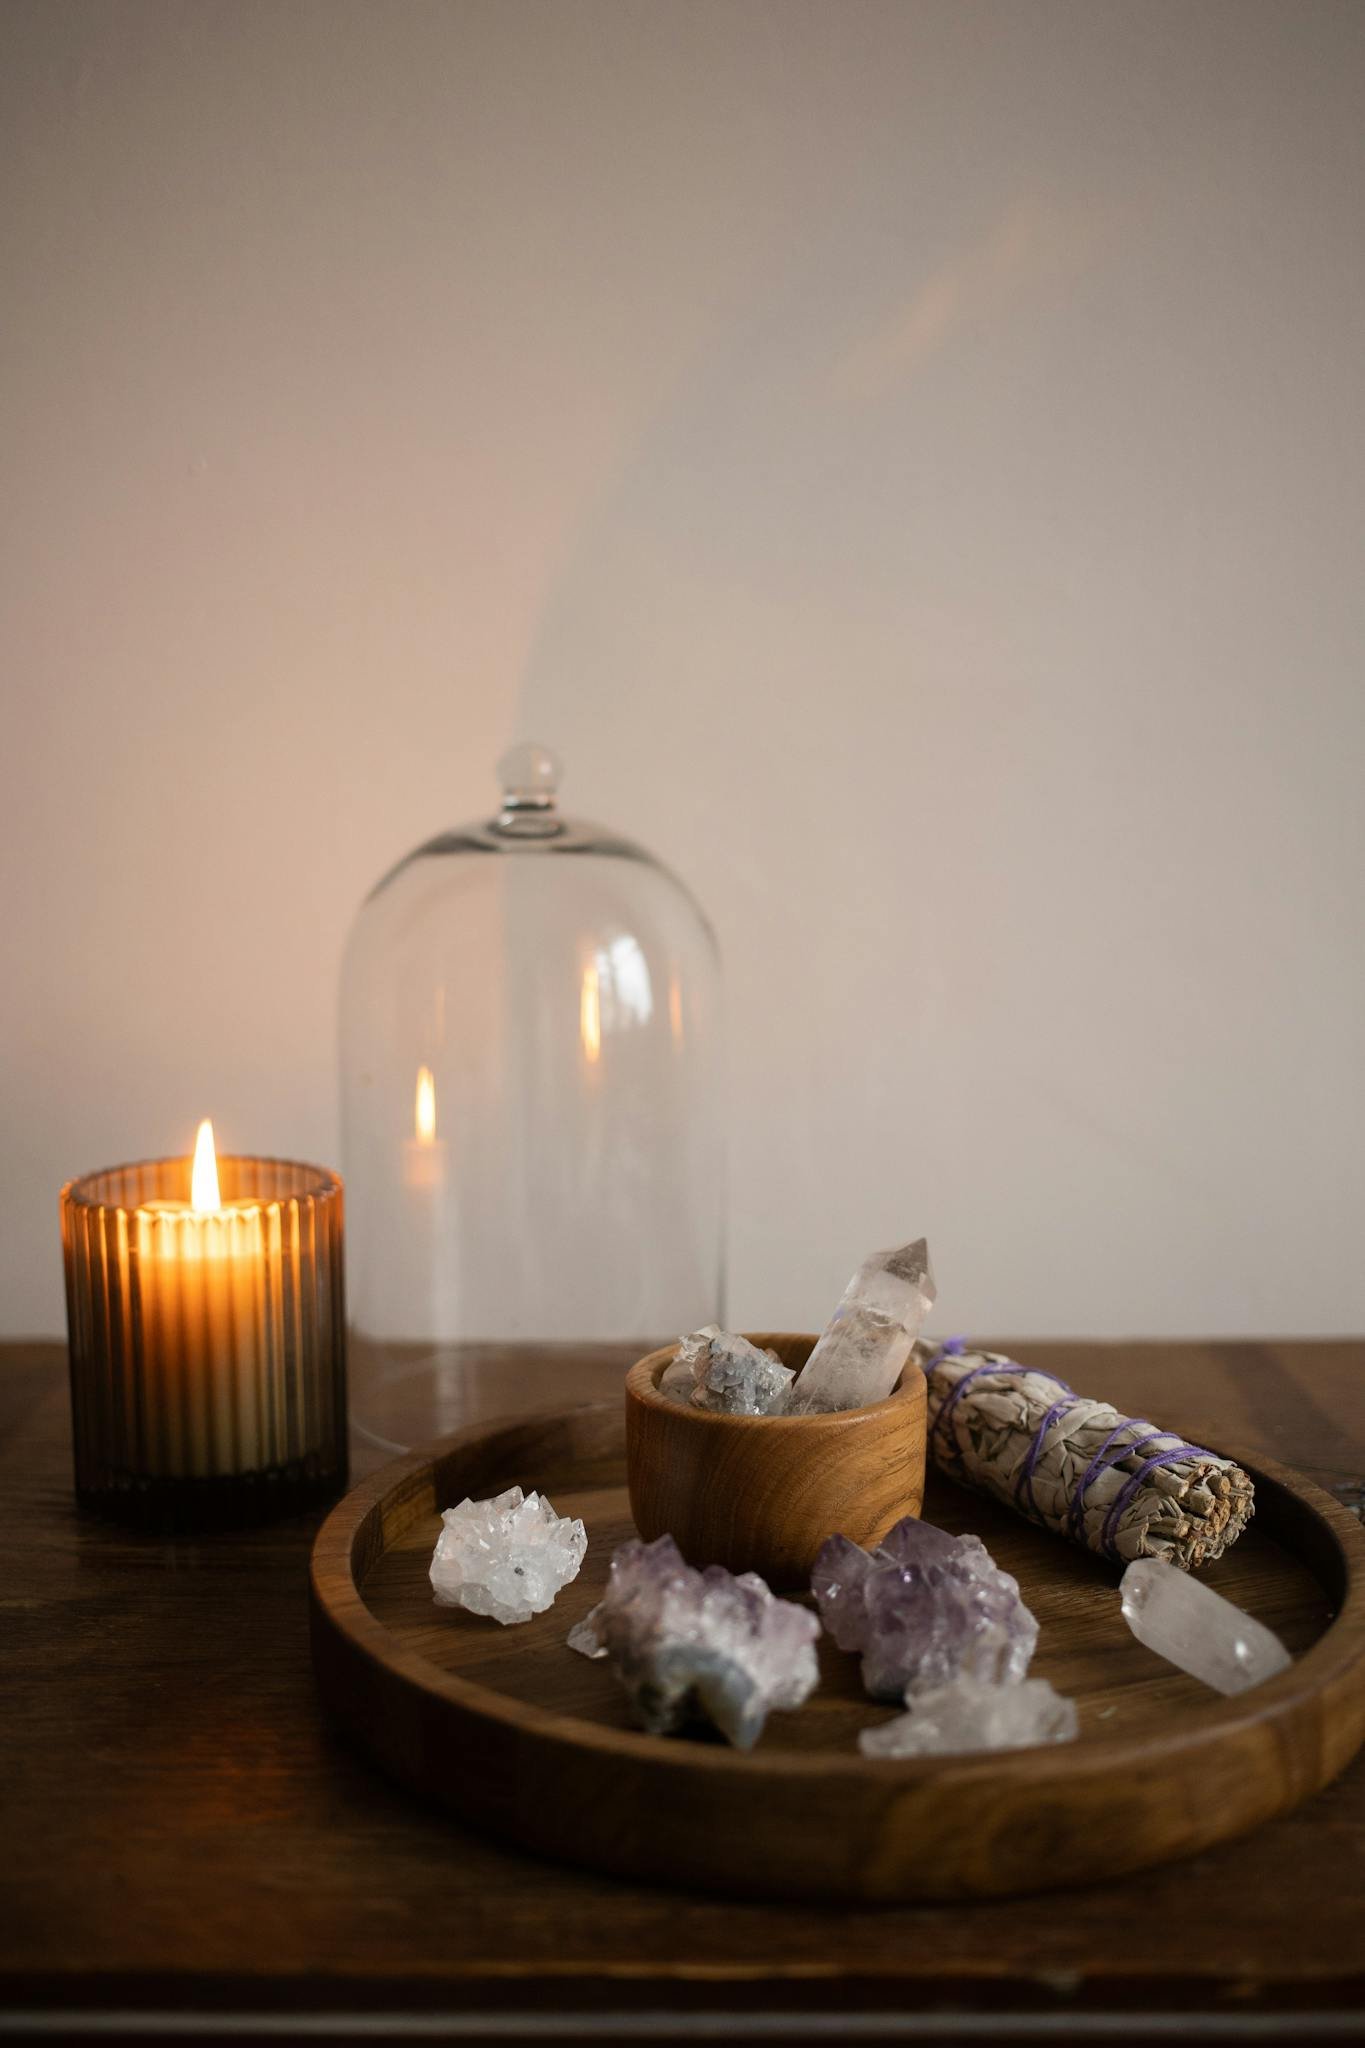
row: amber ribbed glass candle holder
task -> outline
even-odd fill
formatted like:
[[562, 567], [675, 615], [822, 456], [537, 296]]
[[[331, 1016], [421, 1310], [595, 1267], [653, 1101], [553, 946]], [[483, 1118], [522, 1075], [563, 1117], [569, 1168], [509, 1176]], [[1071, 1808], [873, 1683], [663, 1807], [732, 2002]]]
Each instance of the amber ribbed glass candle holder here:
[[229, 1156], [218, 1162], [221, 1191], [217, 1207], [192, 1207], [189, 1160], [153, 1160], [109, 1169], [69, 1183], [61, 1192], [77, 1497], [83, 1506], [165, 1533], [262, 1521], [332, 1497], [343, 1488], [347, 1472], [342, 1184], [336, 1176], [307, 1164]]

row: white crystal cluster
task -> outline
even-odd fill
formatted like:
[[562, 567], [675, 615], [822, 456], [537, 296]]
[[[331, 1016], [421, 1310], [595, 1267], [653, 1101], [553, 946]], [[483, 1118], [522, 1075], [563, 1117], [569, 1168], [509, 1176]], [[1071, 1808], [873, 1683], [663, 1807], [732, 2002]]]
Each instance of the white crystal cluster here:
[[432, 1556], [430, 1576], [436, 1602], [509, 1624], [522, 1622], [550, 1607], [562, 1587], [578, 1576], [588, 1541], [582, 1520], [558, 1516], [549, 1502], [533, 1491], [529, 1496], [514, 1486], [491, 1500], [476, 1502], [468, 1498], [442, 1513], [443, 1526]]
[[1079, 1728], [1075, 1703], [1058, 1695], [1047, 1680], [1034, 1678], [1007, 1685], [961, 1676], [945, 1686], [911, 1690], [907, 1695], [908, 1712], [877, 1728], [861, 1731], [858, 1744], [865, 1756], [897, 1758], [1019, 1748], [1075, 1739]]
[[1277, 1636], [1234, 1604], [1172, 1564], [1150, 1558], [1129, 1563], [1120, 1582], [1122, 1614], [1136, 1638], [1159, 1655], [1213, 1689], [1230, 1696], [1262, 1683], [1291, 1666], [1292, 1659]]
[[760, 1349], [743, 1337], [709, 1325], [680, 1340], [676, 1355], [660, 1380], [661, 1391], [692, 1406], [721, 1413], [751, 1415], [783, 1413], [794, 1375], [771, 1350]]
[[758, 1739], [770, 1710], [798, 1708], [815, 1688], [818, 1672], [814, 1645], [820, 1625], [806, 1609], [775, 1597], [757, 1574], [733, 1575], [716, 1565], [699, 1572], [685, 1564], [671, 1536], [646, 1544], [635, 1539], [618, 1548], [612, 1559], [607, 1589], [600, 1604], [569, 1635], [570, 1646], [589, 1656], [606, 1655], [628, 1695], [635, 1718], [649, 1733], [670, 1733], [700, 1719], [711, 1723], [735, 1746], [746, 1750]]
[[790, 1412], [832, 1412], [871, 1405], [891, 1395], [905, 1366], [936, 1293], [924, 1238], [892, 1251], [875, 1253], [865, 1260], [851, 1279], [832, 1318], [791, 1389]]

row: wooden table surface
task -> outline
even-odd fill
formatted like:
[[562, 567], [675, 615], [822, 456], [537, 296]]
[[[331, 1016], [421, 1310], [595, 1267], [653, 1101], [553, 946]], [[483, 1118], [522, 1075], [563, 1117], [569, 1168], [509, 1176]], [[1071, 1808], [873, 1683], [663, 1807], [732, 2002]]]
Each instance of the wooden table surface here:
[[[317, 1710], [308, 1653], [306, 1567], [316, 1517], [240, 1536], [170, 1543], [134, 1538], [76, 1514], [71, 1494], [64, 1352], [55, 1345], [0, 1346], [0, 1767], [0, 2031], [19, 2038], [266, 2038], [614, 2041], [1365, 2039], [1365, 1758], [1299, 1812], [1219, 1850], [1116, 1886], [977, 1906], [859, 1911], [764, 1906], [644, 1889], [533, 1861], [461, 1830], [387, 1784], [328, 1731]], [[1274, 1455], [1358, 1506], [1365, 1472], [1365, 1345], [1346, 1342], [1021, 1345], [1020, 1352], [1080, 1386], [1216, 1445]], [[529, 1403], [617, 1396], [620, 1365], [601, 1358], [547, 1376]], [[514, 1408], [492, 1376], [479, 1402]]]

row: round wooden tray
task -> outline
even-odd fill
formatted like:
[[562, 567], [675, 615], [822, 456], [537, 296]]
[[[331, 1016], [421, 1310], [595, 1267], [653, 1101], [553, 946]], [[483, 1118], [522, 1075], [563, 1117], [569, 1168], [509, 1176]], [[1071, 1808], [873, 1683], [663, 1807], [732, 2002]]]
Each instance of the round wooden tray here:
[[[1199, 1850], [1293, 1807], [1339, 1773], [1365, 1738], [1365, 1532], [1309, 1481], [1263, 1463], [1253, 1466], [1258, 1510], [1250, 1532], [1202, 1577], [1276, 1630], [1296, 1656], [1292, 1670], [1236, 1699], [1215, 1695], [1135, 1642], [1121, 1619], [1113, 1569], [932, 1475], [923, 1512], [946, 1528], [975, 1531], [1019, 1582], [1042, 1627], [1033, 1670], [1079, 1702], [1082, 1736], [1070, 1745], [948, 1759], [885, 1762], [860, 1757], [855, 1733], [894, 1712], [862, 1696], [855, 1661], [821, 1639], [821, 1687], [800, 1712], [773, 1715], [756, 1750], [744, 1755], [710, 1740], [649, 1737], [633, 1729], [610, 1669], [567, 1649], [565, 1634], [600, 1596], [612, 1550], [633, 1533], [626, 1494], [622, 1411], [612, 1402], [472, 1428], [386, 1466], [336, 1507], [319, 1532], [312, 1564], [313, 1651], [325, 1705], [384, 1768], [428, 1800], [532, 1850], [631, 1877], [746, 1895], [871, 1902], [1006, 1894], [1104, 1879]], [[427, 1574], [441, 1507], [515, 1484], [545, 1492], [559, 1512], [583, 1517], [590, 1541], [582, 1572], [547, 1613], [515, 1628], [433, 1605]]]

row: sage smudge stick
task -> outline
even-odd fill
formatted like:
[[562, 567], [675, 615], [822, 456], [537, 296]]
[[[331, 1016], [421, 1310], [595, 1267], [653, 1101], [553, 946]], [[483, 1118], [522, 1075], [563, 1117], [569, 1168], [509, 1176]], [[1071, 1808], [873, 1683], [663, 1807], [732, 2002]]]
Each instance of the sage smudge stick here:
[[993, 1495], [1027, 1518], [1115, 1563], [1152, 1556], [1189, 1570], [1218, 1557], [1241, 1533], [1255, 1508], [1252, 1481], [1237, 1465], [1142, 1419], [1121, 1416], [1111, 1405], [1079, 1396], [1055, 1376], [954, 1339], [937, 1349], [921, 1343], [916, 1352], [927, 1379], [929, 1456], [946, 1477]]

